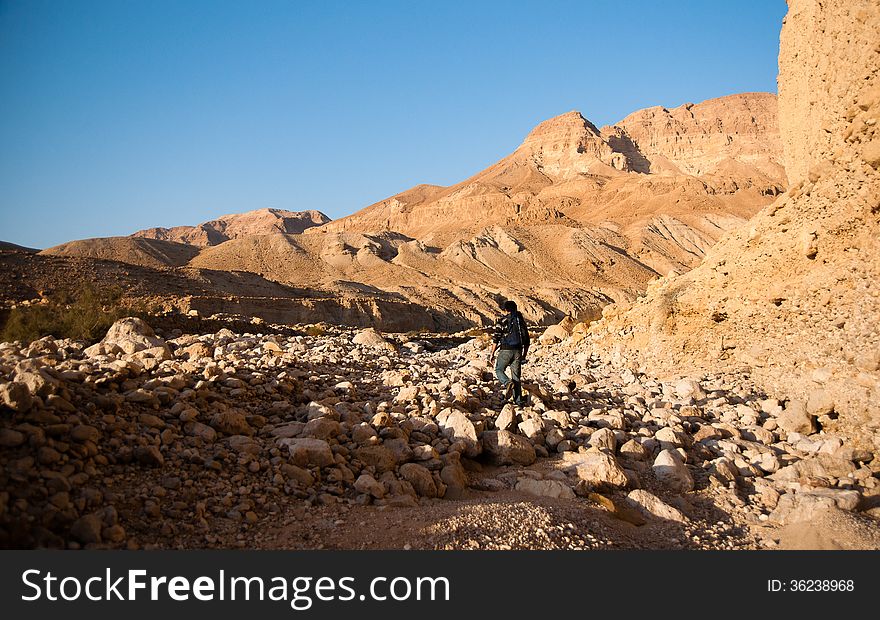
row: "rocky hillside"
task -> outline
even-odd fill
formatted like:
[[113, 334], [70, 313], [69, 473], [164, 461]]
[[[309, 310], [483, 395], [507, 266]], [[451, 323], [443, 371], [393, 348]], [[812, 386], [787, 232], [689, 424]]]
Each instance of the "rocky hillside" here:
[[446, 239], [467, 232], [474, 233], [488, 224], [510, 225], [556, 222], [571, 225], [611, 222], [622, 227], [638, 224], [645, 228], [654, 214], [698, 216], [714, 210], [747, 218], [785, 187], [774, 94], [749, 93], [685, 105], [675, 109], [651, 108], [634, 113], [616, 125], [600, 130], [575, 110], [538, 124], [515, 152], [467, 180], [448, 188], [422, 185], [375, 204], [312, 232], [393, 230], [412, 237]]
[[[631, 115], [615, 126], [599, 129], [575, 111], [538, 124], [514, 153], [462, 183], [448, 188], [423, 184], [333, 223], [317, 212], [294, 213], [264, 210], [223, 218], [194, 227], [141, 231], [132, 237], [77, 241], [43, 251], [44, 255], [115, 260], [159, 270], [186, 268], [207, 272], [247, 272], [286, 286], [319, 290], [326, 298], [364, 293], [399, 300], [424, 309], [436, 329], [490, 322], [501, 297], [516, 297], [529, 320], [547, 325], [569, 315], [580, 320], [596, 318], [607, 303], [632, 301], [657, 274], [682, 273], [694, 267], [724, 232], [742, 223], [785, 187], [773, 94], [746, 93], [673, 109], [652, 108]], [[203, 300], [195, 306], [201, 311], [252, 313], [275, 321], [249, 289], [240, 290], [241, 303]], [[412, 329], [426, 325], [421, 319], [412, 323]]]
[[22, 246], [8, 242], [0, 241], [0, 251], [19, 252], [35, 252], [38, 250]]
[[199, 253], [198, 248], [188, 244], [149, 238], [111, 237], [80, 240], [69, 242], [41, 251], [40, 255], [51, 256], [85, 258], [116, 261], [130, 264], [156, 268], [184, 266]]
[[[465, 339], [451, 347], [431, 338], [386, 337], [373, 330], [332, 329], [326, 333], [290, 335], [288, 329], [269, 325], [260, 333], [216, 332], [163, 338], [138, 319], [122, 319], [94, 346], [48, 338], [26, 345], [0, 345], [0, 483], [0, 547], [179, 547], [503, 549], [517, 548], [584, 549], [619, 548], [724, 549], [786, 546], [787, 528], [832, 508], [876, 514], [880, 491], [873, 454], [843, 445], [838, 436], [816, 436], [743, 375], [721, 374], [665, 380], [605, 365], [596, 357], [546, 339], [535, 343], [525, 381], [531, 400], [525, 408], [504, 404], [492, 373], [487, 339]], [[861, 548], [880, 544], [880, 537], [854, 538], [866, 516], [842, 513], [831, 536], [834, 544]], [[821, 477], [831, 486], [792, 494], [791, 484]]]
[[880, 259], [880, 91], [880, 52], [877, 35], [880, 30], [880, 6], [869, 0], [840, 1], [792, 0], [780, 38], [779, 119], [785, 151], [787, 173], [793, 184], [785, 194], [713, 248], [699, 267], [684, 275], [664, 278], [633, 306], [617, 305], [606, 310], [607, 318], [594, 328], [594, 344], [619, 361], [630, 360], [656, 372], [694, 365], [748, 368], [762, 383], [784, 394], [790, 409], [805, 411], [824, 428], [841, 430], [871, 446], [880, 440]]
[[189, 244], [200, 247], [214, 246], [229, 240], [248, 236], [278, 233], [285, 234], [298, 234], [309, 228], [327, 223], [331, 219], [322, 213], [314, 210], [302, 211], [291, 211], [266, 208], [238, 214], [225, 215], [213, 220], [194, 226], [181, 226], [170, 228], [152, 228], [139, 231], [130, 236]]

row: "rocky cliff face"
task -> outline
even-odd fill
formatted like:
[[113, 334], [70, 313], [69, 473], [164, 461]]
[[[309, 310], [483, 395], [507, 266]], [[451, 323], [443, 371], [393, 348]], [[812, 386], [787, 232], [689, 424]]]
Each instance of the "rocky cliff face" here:
[[[775, 95], [764, 93], [746, 93], [683, 106], [672, 110], [656, 107], [634, 113], [616, 125], [599, 130], [576, 110], [545, 121], [532, 130], [515, 152], [485, 170], [452, 187], [418, 186], [311, 232], [392, 230], [418, 238], [431, 234], [444, 243], [476, 232], [490, 224], [564, 223], [578, 225], [610, 220], [626, 227], [639, 219], [634, 217], [633, 202], [648, 206], [651, 213], [682, 211], [690, 214], [719, 211], [749, 217], [786, 187], [776, 115]], [[623, 195], [636, 195], [635, 201], [620, 201]]]
[[876, 127], [880, 111], [880, 5], [870, 0], [792, 0], [781, 36], [779, 88], [780, 121], [788, 175], [794, 183], [787, 193], [719, 242], [699, 267], [681, 277], [665, 278], [650, 286], [648, 295], [629, 307], [614, 306], [606, 309], [606, 319], [593, 327], [593, 343], [617, 361], [638, 360], [647, 367], [672, 369], [687, 365], [747, 367], [768, 386], [788, 395], [792, 409], [804, 408], [821, 423], [869, 442], [880, 440], [880, 344], [880, 130]]
[[785, 179], [785, 174], [780, 156], [782, 149], [777, 118], [777, 97], [768, 93], [745, 93], [709, 100], [699, 104], [688, 104], [672, 109], [653, 107], [631, 114], [615, 125], [604, 130], [609, 136], [609, 143], [627, 154], [631, 167], [640, 172], [677, 172], [695, 176], [718, 175], [734, 176], [750, 168], [752, 175], [760, 174], [774, 180]]
[[312, 210], [298, 212], [275, 209], [261, 209], [244, 213], [227, 215], [195, 226], [181, 226], [169, 228], [152, 228], [139, 231], [130, 236], [189, 244], [201, 247], [214, 246], [234, 238], [275, 233], [291, 234], [304, 232], [306, 229], [328, 223], [331, 219], [320, 212]]

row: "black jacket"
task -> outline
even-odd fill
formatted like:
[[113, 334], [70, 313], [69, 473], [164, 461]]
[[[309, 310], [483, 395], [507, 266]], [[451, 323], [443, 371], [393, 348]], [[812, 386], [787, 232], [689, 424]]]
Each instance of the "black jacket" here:
[[504, 334], [502, 334], [502, 338], [498, 338], [497, 343], [501, 349], [516, 350], [520, 348], [524, 357], [530, 345], [530, 341], [527, 324], [522, 314], [518, 310], [504, 316], [499, 320], [499, 324], [506, 328], [510, 320], [514, 321], [514, 328], [518, 330], [521, 345], [517, 346], [503, 344], [502, 339]]

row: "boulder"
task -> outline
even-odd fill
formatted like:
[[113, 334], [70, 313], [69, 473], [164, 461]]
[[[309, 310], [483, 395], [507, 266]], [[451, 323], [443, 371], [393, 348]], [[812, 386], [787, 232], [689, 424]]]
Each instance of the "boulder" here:
[[171, 354], [164, 340], [156, 335], [150, 326], [141, 319], [134, 317], [128, 317], [116, 321], [110, 328], [101, 343], [110, 346], [115, 345], [125, 353], [130, 354], [149, 349], [160, 348], [167, 352], [167, 356], [170, 360]]
[[445, 437], [452, 442], [463, 442], [465, 446], [465, 450], [464, 455], [470, 458], [473, 458], [479, 455], [482, 449], [481, 444], [477, 437], [477, 433], [474, 425], [465, 414], [455, 409], [446, 409], [437, 416], [437, 422]]
[[407, 463], [399, 467], [399, 475], [405, 480], [411, 484], [420, 497], [434, 498], [438, 496], [438, 490], [431, 473], [428, 469], [421, 465], [414, 463]]
[[18, 412], [27, 412], [32, 406], [33, 400], [31, 392], [26, 384], [22, 382], [14, 381], [0, 384], [0, 403], [6, 407]]
[[453, 463], [446, 464], [441, 470], [440, 475], [441, 480], [447, 487], [445, 497], [448, 499], [459, 499], [463, 494], [467, 486], [467, 475], [462, 465], [457, 460]]
[[627, 502], [634, 508], [647, 518], [654, 518], [674, 521], [682, 523], [686, 523], [689, 520], [676, 508], [667, 504], [657, 497], [649, 492], [639, 489], [630, 492], [627, 496]]
[[394, 346], [388, 341], [374, 328], [368, 328], [356, 333], [352, 340], [352, 343], [365, 346], [383, 349], [394, 352], [395, 350]]
[[210, 422], [210, 426], [222, 433], [229, 435], [245, 435], [250, 436], [254, 434], [254, 430], [248, 423], [243, 413], [233, 410], [219, 412], [213, 416]]
[[540, 343], [549, 344], [565, 340], [570, 336], [570, 331], [560, 324], [554, 325], [547, 328], [539, 338]]
[[780, 497], [775, 509], [769, 515], [770, 520], [781, 525], [810, 521], [814, 519], [823, 512], [836, 509], [847, 511], [851, 511], [856, 509], [861, 498], [860, 494], [853, 490], [822, 488], [807, 488], [807, 490], [785, 493]]
[[496, 419], [495, 424], [496, 429], [501, 430], [511, 430], [515, 428], [517, 415], [514, 406], [511, 404], [506, 404]]
[[777, 419], [778, 426], [788, 433], [798, 433], [804, 435], [809, 435], [816, 432], [815, 416], [809, 414], [804, 403], [800, 401], [793, 400], [788, 402], [782, 413]]
[[504, 430], [487, 431], [482, 434], [482, 446], [495, 465], [530, 465], [536, 461], [535, 449], [527, 439]]
[[593, 488], [625, 488], [628, 483], [628, 477], [613, 455], [596, 450], [591, 450], [585, 453], [578, 453], [566, 452], [563, 456], [564, 469], [573, 473], [579, 480], [583, 481]]
[[616, 448], [616, 438], [613, 431], [607, 428], [603, 428], [596, 431], [590, 436], [589, 443], [592, 446], [598, 449], [606, 449], [613, 453]]
[[574, 499], [575, 495], [571, 487], [558, 480], [536, 480], [529, 478], [520, 478], [515, 485], [515, 490], [538, 496], [569, 499]]
[[691, 491], [694, 487], [694, 481], [692, 476], [686, 466], [677, 452], [666, 449], [659, 453], [653, 464], [653, 471], [657, 480], [670, 490], [677, 493], [685, 493]]
[[315, 418], [306, 423], [299, 436], [323, 439], [327, 439], [334, 438], [341, 433], [341, 428], [340, 423], [334, 420], [326, 418]]
[[372, 496], [373, 498], [380, 499], [384, 497], [385, 493], [384, 487], [380, 482], [376, 481], [374, 477], [366, 473], [362, 473], [357, 479], [354, 484], [355, 489], [360, 493], [363, 493]]
[[335, 459], [329, 444], [324, 440], [312, 438], [292, 438], [290, 439], [280, 439], [279, 443], [287, 446], [292, 462], [296, 465], [304, 467], [314, 466], [321, 467], [326, 467], [335, 464]]
[[676, 382], [674, 386], [674, 391], [679, 398], [683, 400], [691, 399], [698, 400], [704, 398], [706, 396], [699, 382], [694, 379], [685, 378]]
[[377, 472], [393, 471], [397, 464], [397, 460], [393, 452], [383, 445], [370, 445], [357, 448], [354, 452], [354, 456], [366, 466], [371, 466], [375, 468]]
[[102, 542], [101, 534], [103, 526], [103, 519], [101, 513], [93, 513], [81, 517], [74, 522], [71, 527], [70, 534], [73, 539], [82, 544], [96, 544]]

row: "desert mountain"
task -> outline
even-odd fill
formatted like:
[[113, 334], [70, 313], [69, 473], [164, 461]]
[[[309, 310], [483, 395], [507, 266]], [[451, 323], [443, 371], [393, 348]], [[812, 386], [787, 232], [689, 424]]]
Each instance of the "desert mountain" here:
[[[669, 109], [657, 107], [634, 113], [615, 125], [599, 129], [578, 112], [570, 112], [538, 124], [515, 151], [489, 168], [454, 186], [420, 185], [333, 223], [319, 213], [264, 210], [223, 217], [196, 227], [143, 230], [129, 238], [77, 241], [44, 251], [44, 255], [78, 256], [125, 262], [155, 269], [184, 268], [207, 272], [247, 272], [288, 287], [313, 289], [348, 299], [363, 296], [411, 304], [438, 317], [437, 328], [482, 324], [494, 317], [500, 297], [515, 297], [531, 321], [550, 324], [568, 315], [581, 319], [595, 319], [609, 302], [633, 300], [656, 275], [692, 269], [725, 231], [740, 225], [783, 190], [786, 184], [776, 113], [776, 96], [764, 93], [747, 93]], [[255, 292], [243, 287], [241, 298], [251, 298]]]
[[18, 245], [10, 242], [0, 241], [0, 251], [25, 252], [36, 252], [37, 250], [23, 246]]
[[877, 34], [880, 30], [880, 5], [868, 0], [823, 3], [817, 0], [791, 0], [780, 38], [779, 117], [790, 189], [745, 225], [731, 232], [712, 248], [700, 266], [686, 274], [660, 280], [638, 303], [611, 306], [604, 320], [594, 326], [593, 343], [612, 358], [635, 360], [654, 371], [695, 365], [747, 368], [766, 385], [790, 397], [790, 407], [828, 427], [837, 426], [852, 436], [863, 436], [869, 448], [879, 447], [880, 359], [880, 133], [880, 58]]
[[275, 233], [291, 234], [301, 233], [308, 228], [328, 223], [331, 219], [319, 211], [312, 210], [304, 211], [293, 211], [265, 208], [244, 213], [225, 215], [213, 220], [194, 226], [181, 226], [169, 228], [152, 228], [139, 231], [130, 236], [189, 244], [201, 247], [213, 246], [234, 238]]
[[633, 113], [618, 124], [599, 130], [575, 110], [539, 124], [512, 154], [467, 180], [450, 187], [420, 185], [311, 232], [393, 230], [419, 239], [431, 233], [439, 239], [461, 236], [462, 231], [473, 233], [490, 224], [566, 223], [593, 224], [607, 221], [626, 226], [654, 215], [718, 211], [748, 217], [786, 185], [776, 114], [776, 96], [766, 93], [747, 93], [686, 105], [672, 110], [656, 107]]
[[192, 245], [156, 239], [135, 237], [110, 237], [79, 240], [70, 242], [44, 250], [40, 254], [56, 256], [64, 256], [117, 261], [142, 266], [156, 268], [184, 266], [199, 253], [198, 248]]

